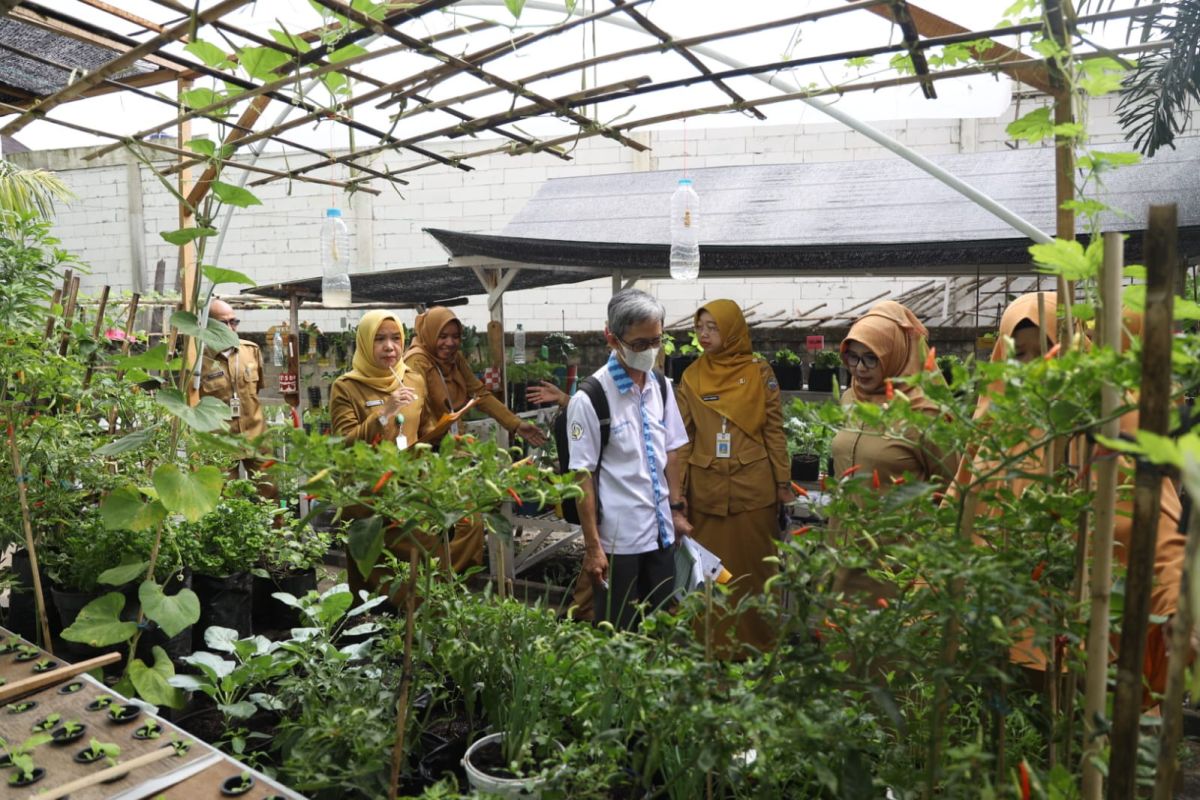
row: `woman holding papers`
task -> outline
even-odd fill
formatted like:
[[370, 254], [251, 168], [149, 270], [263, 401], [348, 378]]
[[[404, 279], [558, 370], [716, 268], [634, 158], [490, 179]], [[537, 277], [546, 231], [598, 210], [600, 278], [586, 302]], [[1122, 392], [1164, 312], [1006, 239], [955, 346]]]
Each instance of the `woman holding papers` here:
[[[750, 335], [741, 310], [732, 300], [716, 300], [702, 307], [695, 316], [695, 330], [704, 354], [684, 372], [676, 397], [690, 442], [679, 452], [685, 465], [686, 513], [694, 528], [693, 538], [717, 556], [732, 575], [730, 606], [762, 592], [765, 582], [777, 571], [774, 565], [763, 560], [774, 554], [779, 530], [779, 505], [791, 502], [790, 468], [783, 428], [780, 388], [768, 363], [752, 354]], [[738, 646], [730, 641], [731, 634], [743, 645], [762, 650], [771, 647], [775, 638], [769, 626], [753, 609], [747, 609], [718, 623], [715, 642], [723, 655], [736, 657]]]
[[461, 352], [462, 326], [452, 309], [436, 306], [417, 316], [414, 325], [416, 336], [404, 357], [409, 367], [422, 375], [427, 386], [424, 412], [434, 423], [445, 415], [459, 411], [474, 398], [477, 408], [494, 419], [506, 430], [525, 439], [535, 446], [545, 443], [546, 436], [534, 423], [521, 420], [487, 389], [472, 371], [466, 358]]

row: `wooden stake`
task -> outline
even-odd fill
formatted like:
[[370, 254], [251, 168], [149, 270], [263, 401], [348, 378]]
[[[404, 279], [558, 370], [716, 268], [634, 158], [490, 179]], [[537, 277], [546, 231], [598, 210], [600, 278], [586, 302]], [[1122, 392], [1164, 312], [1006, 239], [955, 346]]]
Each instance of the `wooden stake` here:
[[[110, 286], [106, 285], [102, 289], [96, 318], [92, 332], [92, 339], [98, 341], [103, 327], [106, 308], [110, 290]], [[87, 388], [90, 384], [95, 368], [96, 354], [100, 347], [89, 356], [88, 364], [83, 383], [83, 387]]]
[[[124, 339], [121, 350], [123, 356], [128, 356], [131, 346], [131, 340], [140, 298], [139, 293], [133, 293], [131, 298], [124, 330]], [[108, 432], [111, 435], [116, 433], [117, 410], [115, 406], [109, 411], [108, 422]], [[118, 381], [124, 375], [123, 369], [116, 374]]]
[[30, 512], [26, 488], [26, 477], [23, 473], [23, 468], [11, 419], [7, 426], [7, 435], [14, 476], [18, 490], [18, 496], [26, 545], [30, 560], [37, 616], [41, 627], [43, 649], [53, 655], [51, 634], [49, 628], [36, 548], [32, 530]]
[[31, 676], [0, 687], [0, 703], [10, 703], [30, 693], [65, 682], [69, 679], [83, 673], [118, 662], [121, 657], [120, 653], [111, 652], [78, 663], [63, 665], [50, 672]]
[[175, 748], [171, 743], [160, 748], [133, 759], [85, 776], [51, 790], [44, 794], [37, 794], [38, 800], [61, 800], [69, 795], [82, 789], [97, 785], [109, 779], [121, 777], [136, 769], [162, 760], [175, 755]]
[[[1135, 796], [1139, 720], [1142, 702], [1142, 670], [1148, 625], [1163, 468], [1145, 461], [1138, 461], [1134, 489], [1134, 507], [1126, 576], [1126, 591], [1117, 668], [1108, 795], [1109, 800], [1132, 800]], [[1168, 435], [1170, 396], [1174, 272], [1177, 261], [1177, 210], [1174, 204], [1151, 206], [1145, 244], [1147, 273], [1139, 411], [1140, 428], [1162, 436]]]
[[406, 612], [405, 629], [405, 640], [402, 665], [402, 677], [397, 707], [396, 738], [392, 756], [391, 775], [388, 796], [388, 800], [397, 800], [400, 774], [404, 760], [406, 747], [405, 737], [408, 709], [408, 701], [412, 680], [412, 652], [414, 633], [415, 597], [417, 588], [418, 560], [418, 549], [414, 547], [410, 549], [409, 566], [410, 573], [405, 601]]
[[77, 307], [77, 302], [80, 285], [80, 280], [78, 276], [74, 276], [71, 280], [64, 307], [63, 317], [64, 325], [64, 330], [61, 335], [58, 351], [60, 356], [66, 356], [70, 340], [70, 327], [73, 322]]

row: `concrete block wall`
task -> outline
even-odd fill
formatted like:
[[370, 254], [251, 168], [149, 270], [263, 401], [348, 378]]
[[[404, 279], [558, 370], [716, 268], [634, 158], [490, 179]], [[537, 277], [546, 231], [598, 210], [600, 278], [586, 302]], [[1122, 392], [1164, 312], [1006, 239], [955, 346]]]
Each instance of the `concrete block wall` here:
[[[263, 284], [319, 275], [318, 235], [325, 208], [338, 205], [351, 232], [353, 270], [361, 271], [445, 265], [447, 255], [421, 228], [440, 227], [472, 232], [497, 233], [547, 179], [559, 176], [674, 169], [746, 164], [862, 160], [894, 157], [861, 135], [838, 124], [803, 122], [705, 130], [700, 125], [636, 134], [651, 150], [640, 154], [602, 137], [583, 140], [571, 149], [571, 162], [544, 153], [514, 157], [501, 153], [470, 160], [471, 172], [440, 164], [404, 174], [408, 186], [378, 186], [379, 196], [360, 193], [348, 198], [338, 190], [311, 183], [276, 181], [252, 189], [264, 204], [235, 211], [228, 226], [219, 218], [216, 226], [227, 228], [218, 259], [213, 257], [216, 240], [212, 238], [205, 261], [241, 271]], [[14, 156], [19, 163], [56, 169], [81, 199], [59, 210], [55, 228], [65, 247], [79, 255], [92, 269], [83, 282], [84, 292], [95, 294], [106, 283], [118, 294], [152, 287], [155, 261], [166, 259], [168, 292], [174, 286], [177, 252], [158, 233], [177, 228], [176, 201], [153, 174], [120, 151], [85, 162], [86, 149], [34, 152]], [[639, 285], [663, 299], [670, 321], [688, 316], [704, 301], [727, 296], [767, 316], [780, 311], [791, 316], [826, 302], [820, 313], [836, 314], [888, 289], [902, 292], [908, 282], [883, 279], [775, 279], [708, 280], [688, 285], [649, 280]], [[595, 330], [602, 326], [611, 283], [601, 281], [508, 293], [504, 303], [509, 329], [520, 320], [528, 330]], [[1013, 119], [1046, 101], [1022, 100], [997, 119], [894, 121], [875, 125], [925, 155], [998, 150], [1010, 146], [1004, 128]], [[1116, 98], [1101, 98], [1091, 103], [1090, 124], [1096, 145], [1123, 141], [1113, 113]], [[330, 331], [355, 323], [359, 312], [305, 311], [304, 317]], [[260, 331], [286, 318], [282, 310], [240, 312], [245, 331]], [[387, 152], [372, 159], [374, 168], [394, 170], [419, 164], [424, 158], [408, 152]], [[493, 144], [486, 140], [432, 143], [429, 148], [448, 157], [478, 150]], [[482, 296], [458, 311], [469, 324], [483, 325], [488, 317]], [[258, 162], [268, 168], [287, 169], [290, 160], [275, 154]], [[348, 179], [343, 167], [314, 171], [314, 177]], [[234, 183], [241, 174], [227, 169], [224, 180]], [[779, 109], [772, 119], [783, 119], [787, 113]], [[400, 314], [410, 322], [413, 311]]]

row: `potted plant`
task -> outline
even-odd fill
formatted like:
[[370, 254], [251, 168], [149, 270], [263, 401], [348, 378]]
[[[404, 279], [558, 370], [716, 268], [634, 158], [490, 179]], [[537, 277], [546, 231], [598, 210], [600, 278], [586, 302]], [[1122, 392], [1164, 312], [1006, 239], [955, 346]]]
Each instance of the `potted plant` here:
[[937, 356], [936, 362], [947, 385], [953, 385], [954, 381], [954, 370], [956, 366], [960, 367], [964, 366], [962, 359], [955, 355], [951, 354]]
[[[814, 482], [819, 479], [822, 465], [828, 466], [832, 456], [832, 442], [835, 432], [832, 428], [813, 419], [800, 416], [797, 412], [798, 406], [794, 404], [789, 410], [784, 426], [791, 458], [791, 477], [793, 481], [804, 482]], [[796, 399], [799, 408], [803, 408], [803, 401]]]
[[837, 350], [822, 350], [817, 352], [810, 366], [808, 384], [808, 390], [816, 392], [831, 392], [833, 388], [833, 382], [837, 379], [838, 371], [841, 365], [841, 356]]
[[36, 766], [31, 755], [34, 749], [47, 742], [51, 741], [51, 734], [46, 732], [38, 732], [16, 745], [10, 745], [5, 739], [0, 739], [0, 749], [4, 749], [3, 766], [14, 768], [14, 772], [8, 779], [9, 786], [22, 787], [28, 786], [42, 779], [47, 772], [44, 768]]
[[771, 364], [781, 390], [789, 391], [800, 390], [803, 386], [803, 365], [799, 356], [789, 348], [784, 347], [777, 350]]
[[676, 343], [674, 337], [669, 334], [664, 333], [663, 340], [663, 352], [666, 357], [665, 366], [667, 376], [676, 382], [680, 380], [685, 369], [696, 361], [702, 351], [694, 331], [690, 331], [688, 341], [680, 345]]
[[557, 364], [555, 371], [556, 381], [560, 387], [569, 394], [573, 391], [577, 375], [578, 364], [570, 363], [572, 356], [579, 350], [569, 335], [564, 332], [552, 332], [547, 334], [543, 342], [543, 347], [546, 359]]
[[202, 642], [203, 633], [210, 625], [236, 629], [240, 635], [249, 635], [252, 629], [252, 577], [250, 571], [257, 562], [270, 536], [271, 510], [260, 500], [256, 485], [247, 479], [225, 483], [221, 500], [213, 511], [194, 522], [182, 522], [179, 527], [180, 544], [193, 571], [193, 588], [200, 601], [200, 620], [193, 630], [194, 647]]
[[253, 627], [256, 632], [288, 630], [300, 624], [296, 610], [273, 597], [276, 592], [285, 592], [294, 596], [301, 596], [317, 588], [317, 568], [324, 560], [334, 542], [334, 533], [316, 529], [303, 519], [292, 519], [282, 527], [273, 530], [267, 538], [258, 566], [253, 571]]
[[109, 766], [114, 766], [121, 751], [120, 745], [109, 742], [102, 742], [95, 738], [91, 738], [88, 747], [75, 754], [74, 759], [79, 764], [92, 764], [104, 759]]

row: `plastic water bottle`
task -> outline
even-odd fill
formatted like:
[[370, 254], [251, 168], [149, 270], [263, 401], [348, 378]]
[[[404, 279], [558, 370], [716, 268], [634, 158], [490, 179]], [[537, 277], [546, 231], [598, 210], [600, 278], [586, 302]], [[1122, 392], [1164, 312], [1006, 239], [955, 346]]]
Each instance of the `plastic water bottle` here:
[[272, 364], [276, 367], [284, 367], [284, 354], [283, 339], [281, 330], [278, 326], [274, 332], [272, 348]]
[[320, 232], [320, 243], [323, 273], [322, 282], [322, 303], [325, 308], [345, 308], [351, 305], [351, 281], [349, 273], [349, 236], [347, 227], [341, 217], [341, 209], [331, 208], [326, 211], [326, 217]]
[[525, 351], [526, 345], [526, 335], [521, 323], [518, 323], [514, 334], [514, 338], [513, 355], [512, 360], [514, 364], [522, 364], [526, 363], [526, 355]]
[[679, 184], [671, 199], [671, 228], [670, 273], [672, 278], [678, 280], [695, 280], [698, 276], [700, 264], [699, 245], [699, 198], [693, 188], [691, 179], [685, 178], [679, 180]]

